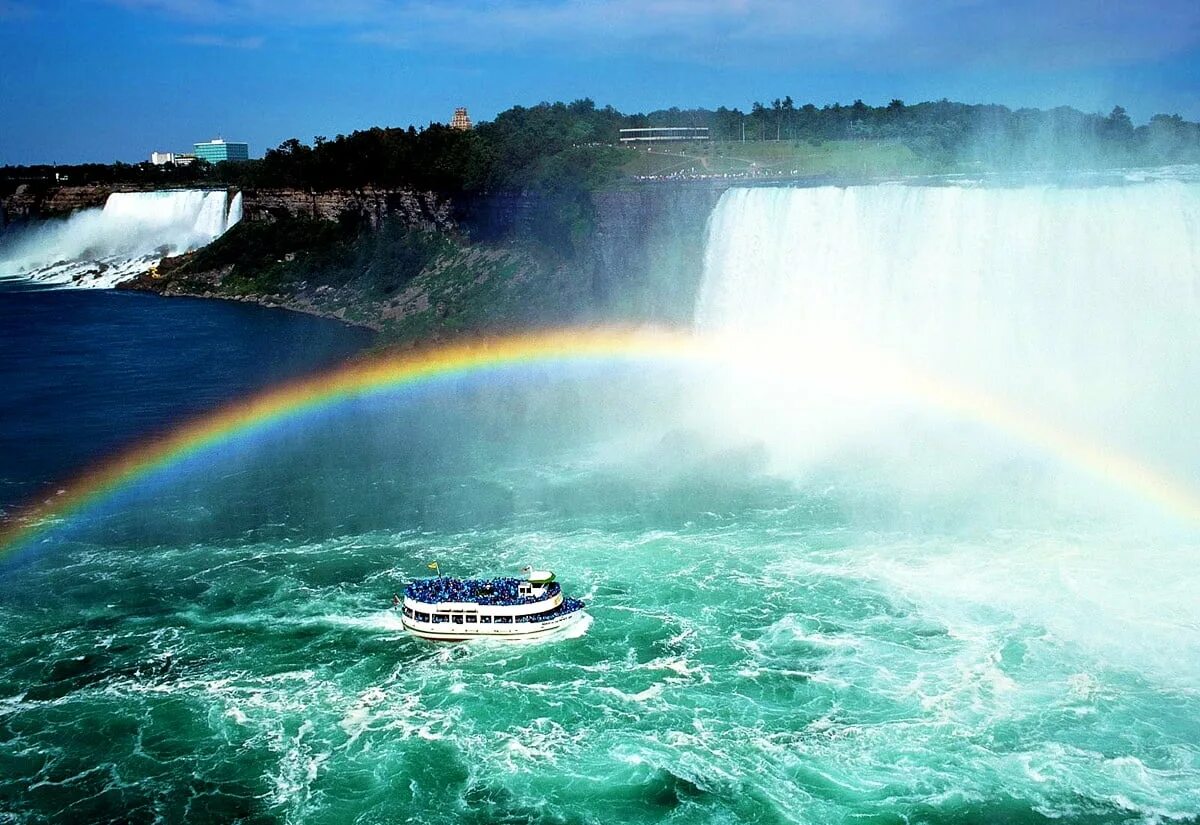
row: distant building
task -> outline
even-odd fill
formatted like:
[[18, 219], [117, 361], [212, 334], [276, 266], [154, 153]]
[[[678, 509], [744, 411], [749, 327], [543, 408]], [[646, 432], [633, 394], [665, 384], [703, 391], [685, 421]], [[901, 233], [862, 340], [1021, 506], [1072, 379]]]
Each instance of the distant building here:
[[218, 138], [207, 142], [194, 144], [195, 157], [210, 163], [216, 163], [224, 161], [245, 161], [249, 159], [248, 143], [229, 142]]
[[192, 154], [165, 152], [156, 152], [151, 153], [149, 161], [152, 165], [161, 166], [173, 165], [176, 166], [185, 166], [189, 165], [195, 161], [196, 155]]
[[454, 130], [466, 131], [472, 129], [472, 123], [465, 107], [456, 107], [453, 118], [449, 126]]
[[671, 141], [707, 141], [709, 137], [709, 129], [705, 127], [648, 127], [644, 128], [628, 128], [620, 129], [620, 143], [633, 143]]

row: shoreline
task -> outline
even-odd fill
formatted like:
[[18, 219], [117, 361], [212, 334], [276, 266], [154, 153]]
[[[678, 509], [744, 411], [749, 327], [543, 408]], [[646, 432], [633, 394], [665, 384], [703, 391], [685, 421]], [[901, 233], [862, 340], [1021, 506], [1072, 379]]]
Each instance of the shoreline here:
[[324, 310], [298, 303], [293, 304], [268, 296], [222, 294], [209, 291], [192, 291], [178, 288], [178, 284], [166, 285], [161, 288], [145, 283], [145, 274], [116, 285], [112, 291], [129, 292], [152, 295], [164, 298], [185, 298], [197, 300], [215, 300], [255, 305], [265, 309], [280, 310], [336, 322], [348, 327], [368, 330], [377, 335], [382, 331], [382, 324], [363, 320], [349, 319], [333, 311]]
[[223, 295], [211, 292], [193, 292], [181, 290], [163, 290], [150, 288], [138, 283], [138, 279], [123, 282], [112, 287], [82, 287], [59, 284], [48, 284], [26, 277], [0, 277], [0, 284], [16, 287], [13, 291], [24, 292], [88, 292], [131, 293], [153, 296], [166, 299], [177, 298], [205, 301], [212, 300], [238, 303], [257, 306], [264, 309], [284, 311], [335, 322], [349, 328], [365, 330], [377, 334], [382, 330], [382, 325], [363, 320], [346, 319], [336, 313], [302, 305], [292, 305], [262, 296], [242, 295]]

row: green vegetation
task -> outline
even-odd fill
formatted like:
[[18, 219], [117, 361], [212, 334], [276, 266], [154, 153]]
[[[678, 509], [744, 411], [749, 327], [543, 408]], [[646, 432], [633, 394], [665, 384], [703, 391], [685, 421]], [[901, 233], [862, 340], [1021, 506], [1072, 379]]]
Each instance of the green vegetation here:
[[454, 238], [432, 230], [407, 227], [396, 221], [387, 221], [376, 231], [365, 231], [355, 224], [287, 217], [266, 223], [241, 223], [208, 246], [191, 255], [167, 273], [176, 279], [186, 279], [189, 275], [222, 270], [221, 290], [233, 294], [267, 294], [305, 290], [349, 288], [367, 302], [385, 300], [397, 294], [440, 255], [457, 248]]
[[[178, 168], [120, 164], [67, 167], [5, 167], [0, 170], [0, 197], [23, 185], [35, 195], [63, 181], [73, 184], [196, 185], [295, 189], [310, 192], [372, 188], [428, 192], [453, 208], [462, 229], [447, 232], [393, 218], [369, 229], [353, 211], [337, 222], [283, 216], [267, 222], [243, 222], [208, 247], [164, 265], [141, 285], [168, 292], [250, 298], [379, 327], [383, 342], [398, 343], [473, 331], [564, 322], [630, 305], [623, 317], [636, 317], [639, 303], [654, 304], [647, 296], [607, 287], [585, 260], [596, 236], [597, 192], [637, 180], [688, 177], [865, 179], [869, 177], [961, 171], [1058, 170], [1200, 162], [1200, 126], [1173, 115], [1159, 115], [1137, 127], [1119, 106], [1105, 116], [1063, 107], [1047, 111], [937, 101], [909, 106], [898, 100], [875, 108], [864, 103], [797, 106], [787, 97], [749, 109], [671, 110], [629, 115], [583, 100], [510, 109], [466, 132], [435, 123], [425, 128], [374, 128], [305, 143], [291, 138], [255, 161]], [[620, 129], [656, 126], [707, 127], [712, 140], [635, 146], [620, 145]], [[656, 268], [664, 272], [696, 271], [696, 261], [680, 262], [693, 239], [677, 226], [675, 243], [658, 244]], [[511, 222], [487, 225], [487, 203], [512, 201]], [[476, 225], [472, 210], [483, 205], [484, 218]], [[666, 295], [681, 285], [660, 285]]]
[[533, 241], [502, 246], [469, 243], [463, 238], [433, 230], [409, 227], [393, 219], [375, 230], [343, 223], [283, 217], [270, 223], [241, 223], [209, 246], [175, 261], [167, 261], [150, 283], [162, 291], [261, 299], [377, 327], [384, 345], [451, 336], [466, 330], [494, 330], [564, 321], [584, 310], [588, 297], [577, 280], [569, 277], [561, 259]]
[[626, 150], [621, 172], [630, 177], [660, 177], [702, 175], [772, 176], [777, 177], [833, 175], [854, 176], [909, 173], [914, 174], [938, 171], [930, 162], [917, 156], [910, 147], [897, 140], [843, 141], [812, 142], [796, 140], [779, 141], [721, 141], [676, 144], [672, 146]]
[[[696, 170], [694, 174], [738, 174], [766, 168], [780, 174], [888, 173], [894, 171], [951, 171], [957, 169], [1067, 169], [1200, 162], [1200, 125], [1175, 115], [1159, 114], [1137, 127], [1120, 106], [1106, 115], [1086, 113], [1067, 107], [1043, 110], [957, 103], [946, 100], [908, 105], [896, 99], [881, 107], [862, 102], [796, 105], [789, 96], [741, 109], [669, 109], [643, 114], [625, 114], [587, 99], [512, 108], [464, 133], [436, 123], [424, 128], [372, 128], [329, 139], [318, 135], [310, 145], [293, 138], [254, 161], [174, 168], [137, 164], [11, 167], [0, 168], [0, 195], [10, 194], [17, 186], [50, 187], [62, 176], [69, 184], [124, 183], [150, 186], [200, 184], [263, 188], [289, 187], [306, 189], [409, 188], [457, 196], [502, 190], [547, 190], [571, 195], [609, 185], [627, 175], [661, 175]], [[620, 128], [667, 126], [708, 127], [713, 144], [701, 151], [684, 147], [676, 160], [618, 146]]]
[[45, 164], [25, 166], [0, 166], [0, 197], [10, 196], [22, 185], [28, 192], [41, 194], [56, 186], [102, 185], [126, 184], [151, 188], [197, 185], [212, 177], [214, 171], [204, 163], [184, 167], [158, 166], [148, 163], [130, 164], [117, 161], [111, 164], [90, 163], [74, 165], [57, 165]]
[[228, 269], [224, 283], [232, 291], [243, 293], [271, 291], [292, 280], [297, 258], [303, 262], [331, 254], [352, 238], [347, 227], [331, 222], [297, 218], [285, 218], [271, 222], [259, 223], [243, 222], [210, 244], [189, 256], [181, 265], [169, 272], [178, 279], [196, 273]]
[[464, 331], [494, 331], [550, 325], [563, 322], [578, 312], [585, 297], [578, 292], [578, 284], [568, 277], [564, 269], [542, 255], [535, 247], [459, 247], [441, 256], [411, 284], [416, 299], [411, 307], [383, 326], [382, 337], [384, 344], [453, 336]]

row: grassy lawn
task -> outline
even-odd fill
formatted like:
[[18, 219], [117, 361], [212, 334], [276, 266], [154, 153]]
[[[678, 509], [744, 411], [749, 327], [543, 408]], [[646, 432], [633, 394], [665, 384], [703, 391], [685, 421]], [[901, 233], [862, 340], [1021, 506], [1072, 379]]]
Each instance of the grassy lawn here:
[[644, 148], [622, 150], [629, 156], [621, 168], [627, 176], [716, 175], [808, 176], [828, 174], [863, 175], [881, 175], [934, 172], [905, 145], [898, 141], [829, 141], [816, 145], [803, 141], [758, 141], [666, 144], [652, 147], [649, 152]]

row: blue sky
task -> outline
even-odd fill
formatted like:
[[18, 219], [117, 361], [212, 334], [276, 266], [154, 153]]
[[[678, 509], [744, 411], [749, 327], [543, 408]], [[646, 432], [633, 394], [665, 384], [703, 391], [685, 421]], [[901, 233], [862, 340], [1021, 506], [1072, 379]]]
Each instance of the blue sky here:
[[455, 105], [466, 105], [477, 120], [514, 105], [586, 96], [631, 112], [670, 106], [740, 106], [789, 94], [799, 102], [950, 99], [1043, 107], [1064, 104], [1096, 112], [1122, 103], [1139, 123], [1160, 110], [1200, 120], [1200, 1], [1110, 2], [1103, 0], [842, 0], [833, 3], [802, 0], [380, 0], [0, 0], [0, 163], [142, 160], [153, 150], [182, 150], [217, 135], [250, 142], [253, 156], [289, 137], [333, 136], [359, 127], [447, 121]]

